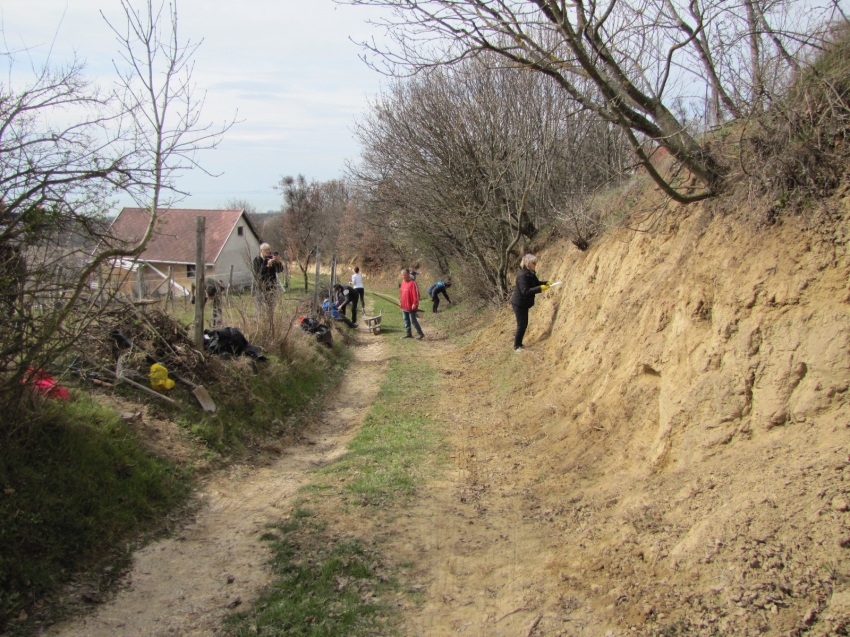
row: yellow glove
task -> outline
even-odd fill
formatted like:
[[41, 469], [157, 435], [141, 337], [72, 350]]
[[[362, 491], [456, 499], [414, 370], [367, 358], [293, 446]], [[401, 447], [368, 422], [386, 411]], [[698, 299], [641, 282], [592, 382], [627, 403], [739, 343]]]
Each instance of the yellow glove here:
[[168, 377], [168, 370], [164, 366], [157, 364], [152, 365], [149, 377], [153, 388], [160, 391], [172, 389], [175, 385], [175, 381], [169, 378]]
[[545, 284], [544, 284], [540, 286], [542, 291], [544, 291], [548, 290], [550, 286]]

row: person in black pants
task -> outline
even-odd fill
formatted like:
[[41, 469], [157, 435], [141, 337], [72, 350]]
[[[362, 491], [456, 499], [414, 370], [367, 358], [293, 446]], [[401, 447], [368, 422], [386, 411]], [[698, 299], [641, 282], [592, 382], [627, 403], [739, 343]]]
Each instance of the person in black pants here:
[[357, 311], [358, 301], [360, 297], [358, 292], [351, 286], [344, 286], [340, 284], [336, 284], [334, 289], [337, 294], [337, 298], [339, 301], [339, 312], [345, 317], [347, 305], [351, 305], [352, 311], [352, 322], [357, 323]]
[[277, 287], [277, 274], [283, 270], [283, 265], [278, 253], [272, 254], [270, 245], [263, 242], [260, 246], [260, 255], [254, 258], [253, 263], [254, 276], [257, 290], [257, 297], [258, 309], [265, 307], [270, 310], [274, 305], [275, 295]]
[[451, 302], [447, 293], [447, 288], [451, 286], [451, 282], [445, 283], [441, 281], [433, 284], [426, 290], [432, 300], [432, 313], [437, 313], [440, 301], [438, 295], [442, 293], [448, 303], [452, 303]]
[[537, 277], [536, 273], [537, 257], [531, 254], [527, 254], [522, 258], [521, 267], [516, 279], [516, 285], [511, 300], [517, 323], [517, 327], [514, 338], [514, 351], [519, 352], [523, 350], [523, 340], [528, 324], [528, 311], [534, 305], [535, 295], [549, 289], [548, 281], [541, 282]]

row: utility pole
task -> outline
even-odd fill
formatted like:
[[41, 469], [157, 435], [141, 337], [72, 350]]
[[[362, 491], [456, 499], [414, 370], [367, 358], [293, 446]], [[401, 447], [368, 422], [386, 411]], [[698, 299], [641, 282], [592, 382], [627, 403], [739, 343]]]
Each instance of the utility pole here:
[[169, 266], [168, 271], [168, 278], [165, 305], [167, 311], [169, 300], [171, 304], [171, 308], [172, 312], [174, 311], [174, 298], [172, 286], [173, 286], [173, 266]]
[[203, 351], [204, 322], [205, 290], [205, 217], [199, 215], [196, 219], [196, 253], [195, 276], [195, 306], [194, 329], [194, 342], [196, 349]]
[[144, 262], [140, 261], [136, 261], [137, 269], [137, 299], [140, 303], [144, 298], [144, 289], [143, 272]]

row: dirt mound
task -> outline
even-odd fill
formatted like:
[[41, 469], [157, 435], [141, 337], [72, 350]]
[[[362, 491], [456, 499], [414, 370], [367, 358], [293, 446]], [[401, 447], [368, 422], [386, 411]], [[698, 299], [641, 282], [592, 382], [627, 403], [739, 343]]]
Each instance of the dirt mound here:
[[796, 219], [758, 232], [692, 207], [669, 216], [657, 234], [620, 232], [582, 253], [564, 243], [544, 250], [537, 270], [542, 278], [566, 282], [538, 298], [525, 340], [528, 350], [516, 355], [509, 349], [514, 325], [508, 312], [478, 336], [456, 362], [465, 374], [487, 376], [493, 413], [476, 427], [475, 437], [487, 447], [486, 493], [507, 489], [520, 497], [526, 516], [550, 537], [539, 556], [549, 582], [539, 608], [550, 607], [594, 628], [587, 635], [628, 629], [639, 634], [847, 634], [850, 624], [848, 552], [850, 548], [850, 407], [846, 398], [850, 380], [850, 314], [846, 244], [823, 239]]

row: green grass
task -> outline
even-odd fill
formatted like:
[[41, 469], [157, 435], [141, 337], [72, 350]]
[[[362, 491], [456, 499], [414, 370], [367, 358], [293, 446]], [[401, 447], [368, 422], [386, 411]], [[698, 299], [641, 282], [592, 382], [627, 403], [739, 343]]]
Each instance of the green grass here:
[[270, 356], [267, 362], [259, 364], [257, 374], [244, 366], [227, 367], [227, 377], [213, 395], [218, 410], [212, 415], [202, 411], [197, 404], [191, 402], [181, 422], [207, 446], [220, 452], [238, 450], [248, 443], [264, 438], [289, 434], [298, 428], [312, 408], [319, 408], [314, 399], [328, 389], [338, 383], [351, 358], [350, 350], [336, 341], [332, 349], [326, 348], [316, 343], [308, 357], [288, 364], [274, 356]]
[[397, 590], [397, 584], [385, 565], [383, 557], [366, 543], [353, 537], [335, 534], [311, 511], [298, 507], [291, 517], [273, 526], [262, 538], [271, 544], [274, 554], [271, 565], [278, 580], [256, 600], [252, 611], [233, 615], [226, 620], [226, 628], [230, 634], [239, 637], [259, 634], [273, 636], [302, 637], [353, 637], [378, 634], [391, 627], [391, 605], [385, 600]]
[[[31, 421], [3, 422], [0, 429], [0, 626], [20, 635], [31, 635], [38, 628], [33, 621], [12, 621], [38, 607], [46, 597], [54, 599], [60, 586], [90, 568], [95, 586], [107, 587], [110, 576], [102, 577], [106, 563], [117, 576], [128, 556], [129, 541], [161, 528], [165, 517], [186, 501], [193, 485], [192, 466], [180, 468], [143, 450], [135, 436], [112, 410], [98, 407], [86, 391], [73, 391], [73, 402], [36, 401], [31, 410]], [[330, 349], [308, 339], [300, 339], [289, 361], [270, 354], [268, 361], [253, 364], [246, 358], [213, 361], [216, 381], [205, 383], [218, 408], [213, 415], [203, 411], [189, 392], [180, 386], [171, 392], [179, 408], [151, 400], [148, 413], [177, 420], [217, 458], [239, 457], [250, 446], [271, 438], [277, 440], [295, 434], [322, 402], [316, 399], [338, 382], [350, 359], [350, 351], [339, 342]], [[137, 390], [118, 384], [113, 391], [131, 400], [147, 400]], [[51, 600], [43, 604], [55, 612]]]
[[76, 569], [94, 561], [107, 550], [115, 548], [126, 536], [154, 528], [162, 515], [186, 499], [190, 488], [182, 472], [165, 460], [149, 455], [139, 448], [134, 436], [113, 412], [98, 406], [83, 396], [70, 403], [45, 405], [41, 418], [18, 429], [5, 428], [0, 457], [0, 602], [0, 628], [32, 603], [39, 601]]
[[385, 379], [363, 425], [349, 446], [347, 453], [332, 465], [318, 470], [318, 475], [338, 481], [344, 478], [343, 503], [364, 506], [378, 506], [391, 504], [399, 499], [412, 496], [440, 456], [438, 434], [428, 414], [430, 397], [434, 394], [436, 373], [427, 359], [417, 354], [428, 343], [411, 339], [400, 340], [394, 335], [403, 333], [404, 329], [401, 312], [389, 303], [375, 298], [376, 311], [383, 310], [382, 333], [387, 334], [392, 352]]
[[[495, 310], [480, 300], [468, 301], [462, 299], [462, 291], [450, 288], [453, 294], [454, 303], [448, 304], [441, 298], [438, 314], [428, 314], [430, 323], [447, 333], [455, 344], [462, 347], [472, 341], [483, 327], [492, 321]], [[424, 306], [427, 312], [431, 311], [432, 302], [427, 298]]]

